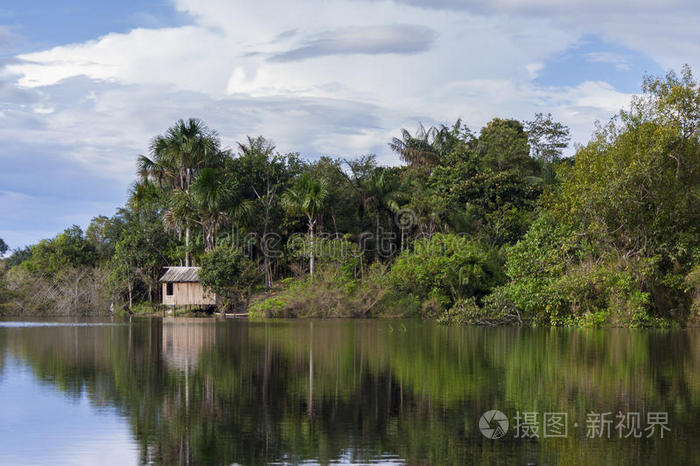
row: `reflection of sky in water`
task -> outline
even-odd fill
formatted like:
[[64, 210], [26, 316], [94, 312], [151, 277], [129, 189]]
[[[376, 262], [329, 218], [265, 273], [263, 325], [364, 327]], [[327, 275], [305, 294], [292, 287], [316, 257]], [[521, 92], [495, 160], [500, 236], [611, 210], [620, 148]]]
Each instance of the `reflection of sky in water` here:
[[90, 464], [111, 465], [138, 464], [138, 448], [133, 440], [127, 420], [112, 408], [91, 406], [89, 397], [84, 393], [78, 398], [61, 394], [53, 385], [39, 382], [28, 367], [16, 359], [8, 357], [0, 376], [0, 464], [9, 465], [27, 464], [76, 465]]

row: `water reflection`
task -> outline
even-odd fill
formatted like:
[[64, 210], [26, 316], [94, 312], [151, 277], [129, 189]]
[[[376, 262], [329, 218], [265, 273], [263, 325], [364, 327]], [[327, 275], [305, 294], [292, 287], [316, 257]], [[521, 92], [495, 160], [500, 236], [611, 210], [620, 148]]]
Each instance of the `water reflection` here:
[[[72, 397], [87, 393], [93, 407], [110, 406], [128, 420], [141, 462], [163, 464], [242, 464], [314, 462], [444, 464], [526, 464], [700, 464], [693, 440], [700, 432], [700, 334], [696, 331], [671, 331], [445, 328], [423, 322], [369, 321], [338, 321], [254, 322], [237, 321], [135, 319], [127, 326], [36, 327], [14, 328], [0, 327], [0, 365], [12, 358], [31, 370], [36, 380]], [[567, 439], [515, 439], [511, 433], [498, 441], [483, 438], [476, 424], [482, 412], [496, 408], [511, 416], [517, 411], [567, 412], [572, 425]], [[585, 425], [588, 412], [649, 411], [668, 411], [671, 430], [663, 438], [619, 439], [587, 439]], [[14, 376], [1, 368], [0, 384]]]
[[162, 319], [162, 355], [167, 368], [178, 369], [184, 372], [191, 372], [195, 370], [200, 357], [200, 353], [215, 344], [216, 338], [216, 322], [208, 319], [182, 318], [166, 317]]

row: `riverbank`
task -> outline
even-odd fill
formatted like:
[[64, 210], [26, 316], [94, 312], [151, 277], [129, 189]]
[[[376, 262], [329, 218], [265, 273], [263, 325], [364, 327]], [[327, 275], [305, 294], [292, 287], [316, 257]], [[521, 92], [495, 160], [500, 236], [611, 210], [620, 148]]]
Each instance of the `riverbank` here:
[[[502, 297], [502, 288], [478, 301], [474, 299], [457, 300], [449, 307], [433, 293], [421, 294], [420, 287], [414, 286], [408, 292], [405, 284], [395, 285], [396, 278], [389, 269], [378, 265], [362, 278], [355, 278], [343, 272], [342, 268], [324, 266], [312, 277], [305, 275], [274, 282], [269, 291], [259, 288], [251, 293], [247, 303], [238, 303], [234, 312], [253, 320], [280, 319], [390, 319], [413, 318], [436, 321], [444, 325], [554, 327], [638, 327], [661, 328], [695, 327], [700, 325], [700, 292], [695, 294], [686, 318], [676, 320], [668, 318], [629, 315], [626, 308], [582, 308], [566, 317], [543, 322], [538, 316], [552, 311], [551, 306], [528, 316]], [[143, 302], [134, 305], [130, 311], [127, 306], [119, 306], [113, 311], [105, 304], [77, 313], [60, 313], [45, 307], [25, 313], [15, 307], [13, 312], [3, 312], [2, 317], [15, 316], [19, 318], [85, 316], [222, 318], [234, 309], [197, 308], [193, 306], [170, 306]]]
[[326, 273], [316, 277], [312, 281], [307, 277], [286, 280], [277, 284], [273, 291], [258, 293], [251, 298], [248, 308], [250, 319], [287, 318], [417, 318], [433, 320], [446, 325], [576, 327], [638, 327], [661, 328], [700, 327], [700, 300], [696, 298], [692, 306], [693, 311], [683, 321], [660, 317], [651, 317], [635, 320], [635, 316], [629, 316], [624, 308], [597, 309], [593, 312], [584, 308], [568, 317], [545, 323], [532, 316], [524, 315], [510, 303], [497, 299], [486, 299], [479, 303], [472, 299], [461, 300], [449, 309], [440, 308], [440, 301], [433, 298], [422, 299], [414, 293], [400, 294], [383, 280], [355, 282], [339, 279], [336, 275]]

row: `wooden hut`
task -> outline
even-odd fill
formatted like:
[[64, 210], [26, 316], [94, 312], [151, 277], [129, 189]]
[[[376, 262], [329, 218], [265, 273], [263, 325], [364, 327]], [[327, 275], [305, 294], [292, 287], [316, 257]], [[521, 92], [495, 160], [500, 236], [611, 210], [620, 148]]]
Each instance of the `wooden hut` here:
[[166, 273], [159, 279], [163, 283], [162, 304], [178, 306], [182, 305], [191, 306], [207, 306], [216, 304], [216, 296], [212, 293], [205, 291], [199, 280], [199, 267], [168, 267]]

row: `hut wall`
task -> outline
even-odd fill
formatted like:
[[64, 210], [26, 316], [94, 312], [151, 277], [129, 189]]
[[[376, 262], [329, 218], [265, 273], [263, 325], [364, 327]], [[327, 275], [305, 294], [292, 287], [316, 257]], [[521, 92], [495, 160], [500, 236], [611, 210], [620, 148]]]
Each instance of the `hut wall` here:
[[[168, 295], [167, 292], [167, 283], [162, 283], [162, 300], [163, 304], [170, 305], [174, 305], [175, 303], [175, 298], [174, 294], [172, 295]], [[173, 287], [174, 289], [174, 285], [173, 283]]]
[[177, 282], [172, 284], [173, 286], [173, 293], [170, 297], [166, 294], [167, 288], [167, 283], [163, 283], [163, 304], [172, 305], [212, 305], [216, 304], [216, 297], [210, 293], [206, 293], [203, 287], [200, 283], [192, 282]]

